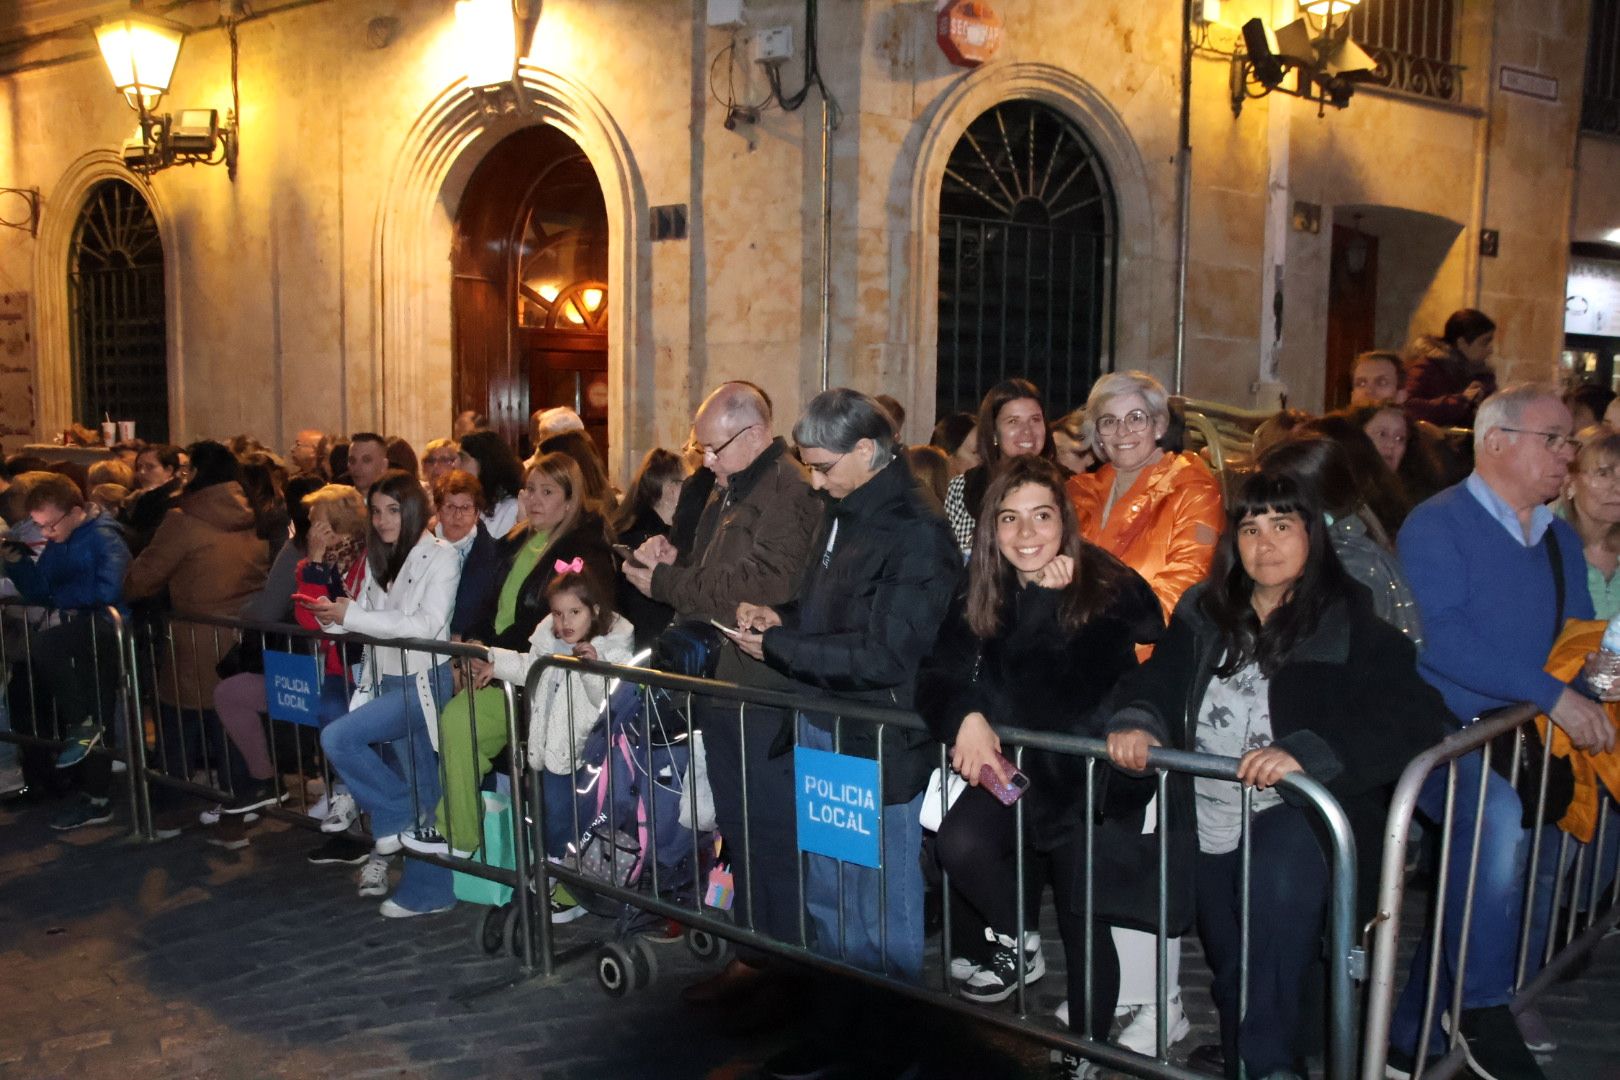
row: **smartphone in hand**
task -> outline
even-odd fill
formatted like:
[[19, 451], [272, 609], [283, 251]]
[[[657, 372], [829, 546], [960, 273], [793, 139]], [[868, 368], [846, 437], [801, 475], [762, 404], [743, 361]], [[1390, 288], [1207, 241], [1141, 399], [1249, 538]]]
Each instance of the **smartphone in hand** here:
[[624, 565], [636, 568], [645, 568], [646, 564], [637, 558], [632, 548], [623, 544], [613, 544], [612, 549]]
[[1005, 806], [1011, 806], [1029, 789], [1029, 779], [1004, 756], [998, 754], [997, 757], [1009, 779], [1005, 784], [998, 779], [995, 771], [988, 763], [982, 768], [979, 779], [980, 785]]

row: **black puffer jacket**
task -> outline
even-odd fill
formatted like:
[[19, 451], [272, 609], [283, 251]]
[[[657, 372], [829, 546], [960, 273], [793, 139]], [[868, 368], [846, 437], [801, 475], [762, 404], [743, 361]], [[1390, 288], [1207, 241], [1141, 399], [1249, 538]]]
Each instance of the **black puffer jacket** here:
[[[922, 492], [905, 460], [898, 456], [862, 486], [829, 507], [811, 545], [809, 562], [795, 601], [781, 609], [784, 623], [763, 636], [766, 663], [798, 682], [848, 698], [910, 708], [918, 669], [937, 635], [960, 570], [960, 557], [945, 519]], [[932, 765], [926, 734], [893, 729], [884, 733], [884, 800], [890, 804], [910, 801], [922, 789]], [[856, 720], [844, 723], [842, 751], [866, 757], [876, 757], [876, 728]]]
[[[1154, 642], [1163, 631], [1161, 608], [1144, 579], [1112, 556], [1089, 543], [1084, 545], [1076, 575], [1080, 580], [1107, 580], [1108, 605], [1073, 634], [1063, 630], [1058, 619], [1062, 591], [1031, 585], [1011, 588], [997, 637], [982, 641], [974, 635], [966, 620], [965, 590], [959, 590], [932, 655], [924, 666], [918, 682], [917, 708], [940, 742], [952, 743], [966, 715], [981, 712], [994, 727], [1012, 727], [1096, 737], [1103, 734], [1106, 717], [1100, 709], [1122, 675], [1136, 669], [1135, 645]], [[1032, 750], [1025, 753], [1023, 770], [1030, 780], [1025, 812], [1036, 844], [1046, 849], [1064, 841], [1079, 821], [1084, 798], [1084, 759]], [[1138, 810], [1147, 801], [1144, 796], [1133, 803]]]

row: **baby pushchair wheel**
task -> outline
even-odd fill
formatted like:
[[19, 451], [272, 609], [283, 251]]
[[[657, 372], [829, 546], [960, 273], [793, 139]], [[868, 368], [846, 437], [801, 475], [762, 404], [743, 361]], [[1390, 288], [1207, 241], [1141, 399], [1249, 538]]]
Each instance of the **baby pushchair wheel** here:
[[724, 961], [730, 951], [730, 941], [706, 930], [695, 928], [688, 928], [685, 937], [688, 950], [696, 959], [712, 962]]
[[596, 958], [596, 970], [598, 981], [605, 993], [614, 998], [622, 997], [634, 986], [636, 979], [636, 963], [632, 956], [632, 951], [620, 942], [608, 942], [599, 948]]
[[506, 905], [506, 913], [504, 921], [504, 936], [513, 957], [522, 959], [523, 955], [522, 928], [520, 914], [516, 903]]
[[478, 946], [485, 955], [492, 957], [500, 954], [506, 941], [506, 923], [509, 916], [517, 914], [515, 905], [508, 904], [501, 906], [488, 908], [476, 927], [476, 938]]
[[650, 987], [655, 984], [658, 976], [658, 968], [655, 945], [647, 938], [638, 936], [634, 942], [635, 947], [633, 959], [638, 963], [638, 977], [637, 988], [642, 989]]

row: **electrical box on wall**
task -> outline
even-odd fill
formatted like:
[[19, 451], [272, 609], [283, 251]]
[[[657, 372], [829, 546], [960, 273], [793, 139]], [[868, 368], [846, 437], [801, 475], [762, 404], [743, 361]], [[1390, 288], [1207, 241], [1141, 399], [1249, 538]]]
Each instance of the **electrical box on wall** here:
[[761, 29], [754, 37], [754, 61], [763, 64], [777, 64], [791, 59], [793, 52], [793, 34], [791, 24]]
[[745, 25], [744, 10], [744, 0], [707, 0], [707, 23], [709, 27], [726, 28], [736, 28]]

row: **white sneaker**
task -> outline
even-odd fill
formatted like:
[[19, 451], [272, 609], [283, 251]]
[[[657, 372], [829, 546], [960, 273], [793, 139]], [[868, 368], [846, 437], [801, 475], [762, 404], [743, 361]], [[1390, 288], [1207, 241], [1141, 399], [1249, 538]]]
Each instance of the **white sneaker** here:
[[389, 889], [389, 859], [373, 855], [368, 858], [359, 875], [358, 894], [362, 896], [379, 896], [386, 895]]
[[405, 834], [401, 833], [395, 833], [374, 837], [373, 851], [376, 856], [390, 856], [399, 852], [404, 846], [403, 842]]
[[324, 819], [328, 813], [330, 808], [328, 795], [322, 794], [318, 800], [310, 806], [306, 812], [309, 817], [319, 820]]
[[392, 898], [383, 901], [379, 908], [379, 913], [386, 918], [405, 918], [435, 914], [451, 910], [455, 906], [454, 903], [441, 908], [424, 911], [419, 911], [405, 907]]
[[[1130, 1020], [1115, 1041], [1121, 1046], [1136, 1053], [1151, 1057], [1157, 1057], [1157, 1023], [1158, 1015], [1156, 1002], [1136, 1007]], [[1184, 1013], [1179, 992], [1167, 998], [1167, 1049], [1186, 1037], [1190, 1032], [1190, 1024]]]
[[1054, 1049], [1049, 1051], [1048, 1061], [1049, 1075], [1056, 1080], [1092, 1080], [1100, 1075], [1100, 1068], [1096, 1063], [1085, 1060], [1064, 1051]]
[[328, 812], [323, 819], [320, 828], [323, 833], [338, 833], [346, 831], [354, 824], [358, 817], [358, 810], [352, 795], [341, 791], [329, 800]]
[[966, 982], [981, 970], [981, 964], [967, 957], [953, 957], [949, 964], [949, 978], [956, 982]]

